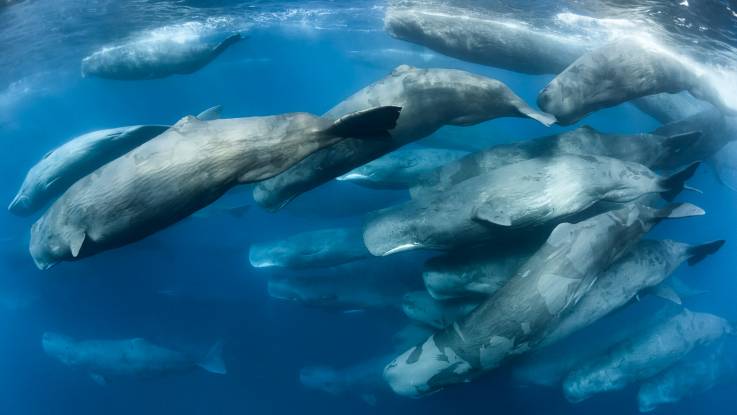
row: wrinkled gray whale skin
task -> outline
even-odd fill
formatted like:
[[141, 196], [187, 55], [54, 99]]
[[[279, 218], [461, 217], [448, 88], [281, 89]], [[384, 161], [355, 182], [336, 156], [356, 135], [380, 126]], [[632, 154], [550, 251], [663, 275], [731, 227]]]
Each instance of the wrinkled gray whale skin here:
[[561, 321], [554, 331], [543, 341], [543, 345], [552, 344], [589, 325], [632, 301], [636, 296], [650, 292], [677, 303], [682, 302], [676, 292], [664, 282], [683, 262], [688, 261], [689, 265], [695, 265], [707, 256], [716, 252], [723, 246], [724, 240], [698, 245], [691, 245], [668, 240], [657, 241], [651, 240], [643, 240], [633, 247], [631, 251], [613, 264], [597, 278], [596, 282], [581, 300]]
[[702, 135], [699, 129], [688, 131], [679, 131], [668, 135], [650, 134], [608, 134], [602, 133], [589, 126], [583, 126], [574, 130], [555, 135], [494, 146], [484, 150], [470, 154], [423, 175], [419, 180], [419, 184], [409, 189], [413, 198], [432, 193], [442, 192], [460, 182], [506, 165], [538, 157], [548, 157], [567, 154], [604, 156], [641, 164], [653, 169], [671, 169], [702, 160], [699, 156], [701, 152], [694, 154], [692, 150], [696, 143], [702, 141]]
[[579, 300], [591, 286], [597, 275], [628, 250], [661, 219], [702, 215], [704, 211], [690, 204], [671, 205], [661, 210], [630, 203], [619, 209], [595, 216], [574, 224], [564, 223], [557, 226], [544, 244], [517, 272], [506, 284], [465, 318], [432, 336], [423, 343], [403, 353], [385, 368], [384, 377], [395, 392], [403, 396], [417, 397], [436, 391], [450, 385], [469, 381], [483, 373], [497, 367], [512, 356], [519, 355], [537, 347], [565, 311]]
[[140, 40], [102, 49], [82, 59], [81, 70], [83, 76], [93, 76], [101, 78], [120, 80], [141, 80], [162, 78], [175, 74], [191, 74], [205, 66], [229, 47], [242, 39], [241, 34], [234, 34], [219, 42], [213, 42], [199, 36], [195, 38], [182, 42], [174, 40], [162, 40], [158, 41]]
[[528, 74], [558, 74], [586, 51], [589, 45], [574, 38], [566, 38], [534, 29], [520, 22], [488, 19], [439, 12], [394, 8], [388, 8], [385, 17], [385, 29], [390, 35], [403, 40], [422, 45], [449, 56], [471, 62]]
[[436, 148], [413, 148], [411, 149], [401, 149], [394, 151], [336, 178], [336, 180], [354, 183], [365, 187], [379, 189], [406, 189], [417, 184], [420, 177], [441, 166], [467, 155], [467, 151]]
[[737, 382], [737, 348], [733, 340], [726, 340], [718, 344], [697, 350], [689, 354], [680, 362], [670, 368], [648, 380], [639, 387], [638, 398], [640, 412], [650, 412], [663, 405], [678, 402], [685, 398], [707, 391], [720, 384]]
[[481, 299], [463, 299], [441, 300], [434, 299], [426, 290], [416, 291], [405, 294], [402, 301], [402, 309], [405, 315], [410, 319], [417, 322], [436, 329], [442, 329], [448, 327], [460, 318], [467, 315], [480, 304]]
[[[29, 170], [20, 189], [7, 209], [14, 214], [24, 216], [32, 214], [60, 195], [74, 183], [102, 166], [166, 131], [170, 127], [163, 125], [141, 125], [94, 131], [72, 139], [48, 153]], [[196, 117], [202, 120], [218, 119], [221, 107], [215, 106], [204, 111]]]
[[632, 101], [632, 104], [641, 111], [649, 115], [662, 124], [676, 122], [692, 116], [698, 113], [715, 108], [708, 103], [695, 98], [686, 92], [675, 94], [663, 93], [645, 96]]
[[512, 236], [518, 236], [521, 229], [530, 230], [559, 222], [570, 216], [583, 212], [601, 201], [620, 203], [629, 202], [649, 193], [661, 193], [669, 199], [683, 189], [683, 184], [694, 172], [698, 164], [694, 164], [668, 178], [660, 177], [644, 166], [607, 157], [563, 155], [555, 157], [536, 158], [505, 166], [461, 182], [444, 192], [437, 193], [378, 211], [367, 222], [364, 228], [364, 243], [373, 255], [381, 256], [414, 249], [433, 249], [446, 250], [462, 245], [471, 245]]
[[718, 91], [675, 57], [652, 46], [633, 38], [623, 38], [583, 55], [562, 72], [541, 91], [537, 101], [540, 108], [556, 117], [559, 124], [568, 125], [575, 123], [591, 112], [610, 107], [641, 97], [661, 93], [676, 93], [687, 90], [695, 97], [709, 102], [724, 112], [734, 113], [734, 109], [725, 104]]
[[395, 125], [400, 109], [396, 107], [379, 107], [351, 114], [335, 121], [304, 113], [294, 113], [271, 116], [201, 121], [191, 116], [185, 117], [164, 133], [100, 168], [71, 186], [31, 228], [30, 252], [39, 269], [46, 269], [56, 263], [89, 256], [139, 240], [181, 220], [213, 202], [236, 185], [254, 182], [276, 175], [314, 151], [336, 143], [348, 136], [381, 139], [388, 136], [387, 130]]
[[502, 287], [539, 247], [539, 244], [524, 244], [533, 245], [508, 250], [504, 249], [500, 251], [499, 247], [482, 245], [472, 249], [464, 248], [462, 252], [453, 252], [432, 258], [426, 262], [423, 277], [425, 288], [432, 297], [438, 300], [447, 300], [466, 297], [483, 297], [492, 294]]
[[428, 136], [445, 125], [471, 125], [501, 117], [529, 117], [548, 125], [552, 123], [554, 119], [533, 109], [505, 85], [499, 81], [460, 70], [442, 69], [420, 69], [401, 64], [388, 76], [362, 89], [324, 114], [325, 118], [336, 118], [345, 114], [377, 105], [397, 105], [402, 107], [402, 112], [395, 128], [390, 131], [392, 140], [369, 142], [365, 140], [348, 139], [323, 151], [317, 152], [276, 177], [257, 184], [253, 191], [254, 198], [261, 206], [274, 210], [281, 208], [295, 197], [303, 193], [415, 140]]
[[297, 234], [281, 240], [252, 244], [249, 251], [249, 260], [251, 265], [256, 268], [272, 267], [293, 268], [308, 268], [334, 266], [361, 259], [371, 256], [363, 244], [361, 228], [331, 228]]
[[222, 357], [222, 343], [216, 343], [201, 361], [187, 354], [158, 346], [140, 338], [120, 340], [89, 340], [79, 341], [57, 333], [47, 332], [43, 334], [42, 345], [46, 354], [67, 366], [84, 370], [98, 383], [105, 384], [109, 378], [127, 377], [146, 378], [157, 377], [193, 371], [199, 367], [211, 373], [226, 374], [226, 369]]
[[734, 330], [730, 323], [720, 317], [711, 314], [694, 312], [684, 309], [682, 312], [643, 332], [614, 346], [602, 355], [595, 357], [570, 373], [563, 382], [563, 388], [567, 399], [572, 402], [580, 402], [598, 393], [617, 390], [655, 375], [671, 366], [697, 347], [710, 344], [728, 334], [732, 334]]

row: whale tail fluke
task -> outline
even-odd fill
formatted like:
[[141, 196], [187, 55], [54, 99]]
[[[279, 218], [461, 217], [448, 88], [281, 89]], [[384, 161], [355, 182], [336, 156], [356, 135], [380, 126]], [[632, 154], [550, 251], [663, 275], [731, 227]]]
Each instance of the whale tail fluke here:
[[343, 116], [338, 119], [329, 127], [323, 132], [331, 136], [347, 138], [347, 137], [360, 138], [391, 138], [389, 131], [396, 127], [396, 123], [401, 111], [401, 107], [395, 106], [382, 106], [354, 112]]
[[726, 240], [719, 240], [707, 243], [690, 247], [687, 252], [689, 256], [688, 260], [688, 264], [692, 266], [702, 261], [705, 257], [710, 255], [716, 252], [725, 244]]
[[660, 180], [659, 185], [662, 192], [661, 197], [668, 201], [672, 201], [682, 190], [687, 189], [696, 190], [685, 185], [685, 182], [692, 177], [699, 166], [701, 162], [694, 162], [685, 168], [671, 175]]
[[213, 345], [205, 356], [203, 360], [196, 365], [210, 373], [225, 375], [227, 371], [224, 361], [222, 357], [223, 345], [223, 341], [218, 341]]
[[671, 219], [684, 218], [688, 217], [701, 216], [705, 215], [705, 211], [699, 207], [689, 203], [675, 203], [667, 206], [654, 212], [654, 217], [656, 220], [660, 220], [668, 218]]

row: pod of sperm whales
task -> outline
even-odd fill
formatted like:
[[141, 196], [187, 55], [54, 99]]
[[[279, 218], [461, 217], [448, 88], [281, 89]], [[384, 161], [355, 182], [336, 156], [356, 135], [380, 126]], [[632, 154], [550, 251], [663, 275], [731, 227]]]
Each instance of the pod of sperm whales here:
[[159, 36], [137, 39], [118, 45], [103, 48], [84, 58], [81, 64], [81, 71], [83, 76], [92, 76], [109, 79], [124, 80], [141, 80], [162, 78], [175, 74], [190, 74], [204, 67], [229, 47], [242, 39], [240, 34], [231, 35], [224, 39], [218, 40], [212, 37], [195, 34], [190, 34], [183, 39], [173, 37]]
[[251, 265], [257, 268], [272, 267], [295, 268], [306, 268], [334, 266], [361, 259], [371, 256], [363, 244], [361, 228], [331, 228], [297, 234], [282, 240], [252, 244], [249, 251], [249, 260]]
[[734, 332], [734, 328], [725, 319], [711, 314], [694, 312], [684, 309], [682, 312], [643, 332], [614, 346], [605, 353], [586, 362], [567, 376], [563, 383], [564, 394], [570, 402], [580, 402], [598, 393], [622, 389], [628, 385], [644, 380], [668, 368], [684, 357], [696, 347], [710, 344]]
[[[14, 199], [7, 209], [12, 213], [23, 216], [32, 214], [63, 193], [74, 183], [111, 161], [123, 155], [167, 130], [170, 126], [160, 125], [141, 125], [94, 131], [77, 137], [52, 150], [30, 169]], [[210, 120], [219, 118], [221, 107], [217, 106], [204, 111], [197, 116], [200, 120]]]
[[650, 412], [662, 405], [678, 402], [685, 398], [707, 391], [720, 384], [737, 382], [737, 348], [734, 342], [729, 339], [719, 344], [693, 351], [677, 364], [648, 380], [639, 387], [638, 398], [640, 412]]
[[400, 149], [383, 156], [336, 178], [336, 180], [350, 182], [370, 188], [385, 189], [405, 189], [417, 184], [420, 177], [441, 166], [467, 155], [467, 151], [436, 148], [413, 148], [411, 149]]
[[506, 165], [538, 157], [548, 157], [566, 154], [604, 156], [641, 164], [654, 169], [671, 169], [702, 160], [699, 156], [702, 152], [695, 153], [690, 150], [703, 139], [700, 130], [678, 131], [671, 134], [608, 134], [602, 133], [589, 126], [583, 126], [574, 130], [555, 135], [495, 146], [470, 154], [426, 174], [419, 180], [420, 184], [409, 189], [413, 198], [432, 193], [442, 192], [463, 181]]
[[226, 374], [226, 370], [222, 357], [222, 343], [216, 343], [202, 359], [198, 359], [188, 354], [158, 346], [140, 338], [121, 340], [77, 340], [57, 333], [47, 332], [43, 334], [42, 345], [46, 354], [67, 366], [86, 371], [96, 383], [105, 384], [109, 378], [126, 377], [149, 378], [193, 371], [198, 367], [214, 374]]
[[270, 275], [268, 281], [268, 292], [271, 297], [295, 302], [305, 306], [345, 310], [354, 310], [401, 307], [403, 296], [407, 293], [421, 288], [421, 283], [418, 278], [420, 267], [408, 258], [373, 258], [309, 272]]
[[202, 121], [190, 116], [184, 118], [164, 133], [100, 168], [71, 186], [31, 228], [30, 253], [40, 270], [48, 268], [56, 263], [88, 256], [137, 241], [183, 219], [213, 202], [236, 185], [254, 182], [274, 176], [318, 149], [332, 145], [348, 137], [363, 137], [376, 140], [386, 139], [389, 129], [394, 127], [400, 111], [399, 107], [378, 107], [347, 115], [335, 121], [304, 113], [293, 113], [271, 116]]
[[388, 8], [385, 17], [385, 29], [390, 35], [403, 40], [422, 45], [446, 55], [467, 61], [527, 74], [558, 74], [586, 51], [589, 45], [577, 38], [568, 38], [534, 28], [519, 21], [507, 20], [496, 20], [453, 13], [394, 8]]
[[281, 208], [295, 197], [404, 145], [429, 135], [445, 125], [471, 125], [501, 117], [528, 117], [548, 125], [552, 123], [554, 119], [533, 109], [505, 85], [499, 81], [459, 70], [443, 69], [420, 69], [401, 64], [388, 76], [360, 90], [324, 114], [325, 118], [337, 118], [349, 113], [377, 105], [397, 105], [403, 108], [396, 125], [390, 132], [392, 140], [369, 142], [365, 140], [350, 139], [312, 155], [278, 176], [255, 185], [253, 196], [257, 203], [272, 210]]
[[606, 157], [563, 155], [555, 157], [536, 158], [505, 166], [461, 182], [446, 191], [381, 210], [368, 220], [364, 229], [364, 242], [371, 253], [378, 256], [416, 249], [449, 249], [462, 245], [469, 245], [519, 235], [521, 229], [530, 230], [553, 224], [573, 215], [584, 211], [601, 201], [621, 203], [631, 201], [649, 193], [660, 193], [669, 200], [683, 189], [684, 183], [697, 169], [696, 163], [669, 177], [661, 177], [642, 165]]
[[541, 91], [537, 101], [540, 108], [556, 117], [559, 124], [566, 125], [573, 124], [591, 112], [610, 107], [644, 96], [666, 92], [671, 93], [687, 91], [695, 97], [710, 103], [724, 112], [734, 113], [736, 109], [728, 106], [716, 88], [700, 76], [698, 69], [684, 62], [685, 57], [680, 57], [653, 42], [648, 42], [633, 38], [623, 38], [596, 49], [580, 57], [562, 72]]
[[481, 300], [475, 299], [438, 300], [433, 298], [427, 291], [416, 291], [405, 294], [402, 301], [402, 309], [406, 316], [412, 320], [425, 325], [437, 329], [442, 329], [449, 326], [460, 318], [466, 316], [478, 306]]
[[539, 246], [532, 248], [526, 247], [522, 249], [500, 249], [496, 246], [483, 245], [473, 249], [466, 249], [462, 252], [452, 252], [448, 254], [432, 258], [426, 262], [423, 274], [423, 281], [428, 292], [434, 299], [443, 300], [473, 296], [486, 296], [494, 293], [508, 281], [522, 264], [526, 262]]
[[535, 348], [554, 327], [560, 316], [583, 296], [595, 280], [596, 276], [627, 251], [647, 232], [662, 219], [702, 215], [704, 211], [690, 204], [671, 205], [661, 210], [635, 204], [629, 204], [619, 209], [595, 216], [574, 224], [564, 223], [557, 226], [544, 244], [517, 272], [507, 283], [465, 318], [432, 336], [423, 343], [405, 352], [386, 367], [384, 377], [396, 393], [407, 396], [421, 396], [450, 385], [469, 381], [485, 372], [497, 367], [509, 358]]
[[633, 247], [631, 251], [617, 261], [597, 278], [596, 282], [581, 300], [561, 321], [555, 330], [544, 340], [543, 344], [550, 344], [560, 340], [600, 319], [611, 312], [624, 306], [640, 294], [651, 293], [680, 304], [681, 301], [677, 292], [664, 282], [682, 262], [688, 261], [688, 265], [694, 265], [720, 249], [725, 241], [717, 241], [700, 245], [691, 245], [668, 240], [659, 241], [643, 240]]

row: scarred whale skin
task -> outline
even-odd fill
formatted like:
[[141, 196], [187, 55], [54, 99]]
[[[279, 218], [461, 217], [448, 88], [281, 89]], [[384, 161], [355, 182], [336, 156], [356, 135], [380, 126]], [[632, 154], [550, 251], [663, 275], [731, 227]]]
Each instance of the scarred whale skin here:
[[724, 112], [734, 113], [736, 109], [729, 107], [716, 89], [694, 69], [683, 63], [681, 58], [673, 55], [659, 46], [633, 38], [623, 38], [596, 49], [580, 57], [562, 72], [541, 91], [537, 101], [540, 108], [556, 117], [559, 124], [566, 125], [573, 124], [591, 112], [610, 107], [641, 97], [665, 92], [670, 93], [688, 91], [696, 97], [709, 102]]
[[[648, 193], [669, 192], [667, 188], [682, 189], [682, 180], [664, 179], [642, 165], [605, 157], [591, 156], [562, 155], [555, 157], [536, 158], [505, 166], [461, 182], [444, 192], [437, 193], [378, 211], [367, 222], [364, 228], [364, 242], [371, 253], [378, 256], [416, 249], [449, 249], [462, 245], [475, 244], [518, 235], [521, 229], [532, 229], [556, 223], [570, 216], [584, 211], [601, 201], [622, 203], [634, 200]], [[689, 178], [697, 165], [693, 165], [672, 177]]]
[[605, 353], [586, 362], [567, 376], [563, 383], [563, 389], [567, 399], [572, 402], [580, 402], [598, 393], [622, 389], [628, 385], [644, 380], [666, 369], [684, 357], [696, 347], [709, 344], [735, 331], [729, 323], [720, 317], [711, 314], [694, 312], [684, 309], [681, 313], [614, 346]]
[[226, 370], [221, 357], [222, 345], [218, 342], [203, 359], [199, 360], [187, 354], [155, 345], [141, 338], [118, 340], [76, 340], [58, 333], [46, 332], [43, 336], [42, 343], [45, 353], [66, 365], [87, 371], [96, 382], [105, 383], [109, 377], [130, 377], [149, 378], [192, 371], [199, 367], [211, 373], [225, 374]]
[[384, 21], [386, 31], [394, 37], [422, 45], [446, 55], [467, 61], [527, 74], [558, 74], [587, 50], [589, 45], [574, 38], [567, 38], [533, 28], [523, 23], [510, 20], [497, 20], [432, 11], [392, 8], [387, 9]]
[[[552, 344], [589, 325], [608, 314], [624, 306], [641, 293], [645, 295], [645, 290], [657, 287], [662, 290], [668, 290], [668, 286], [660, 286], [684, 261], [694, 264], [720, 249], [725, 241], [719, 241], [701, 245], [691, 245], [668, 240], [659, 241], [642, 240], [629, 252], [598, 277], [596, 282], [576, 306], [561, 321], [556, 329], [544, 340], [543, 344]], [[671, 301], [681, 302], [673, 291]]]
[[628, 204], [621, 208], [574, 224], [566, 223], [557, 226], [545, 243], [517, 272], [507, 284], [486, 300], [467, 317], [432, 336], [423, 343], [403, 353], [385, 368], [384, 376], [394, 391], [401, 395], [416, 397], [428, 394], [450, 385], [469, 381], [483, 373], [497, 367], [510, 357], [524, 353], [536, 347], [554, 326], [562, 314], [585, 294], [599, 273], [622, 255], [659, 221], [667, 217], [681, 217], [704, 214], [703, 210], [689, 204], [675, 205], [659, 210], [635, 204]]
[[672, 169], [697, 161], [704, 160], [692, 152], [694, 145], [702, 140], [703, 135], [697, 125], [693, 130], [661, 135], [657, 134], [608, 134], [602, 133], [589, 126], [583, 126], [574, 130], [555, 135], [495, 146], [464, 156], [424, 175], [420, 179], [418, 185], [411, 188], [410, 193], [414, 197], [437, 192], [443, 192], [455, 184], [503, 166], [537, 157], [547, 157], [568, 154], [604, 156], [641, 164], [653, 169]]
[[380, 107], [349, 115], [334, 122], [308, 113], [294, 113], [271, 116], [201, 121], [191, 116], [184, 118], [164, 133], [100, 168], [71, 186], [31, 228], [30, 253], [41, 270], [59, 262], [88, 256], [137, 241], [181, 220], [213, 202], [236, 185], [262, 180], [279, 173], [317, 149], [334, 144], [348, 136], [364, 135], [376, 140], [388, 136], [386, 130], [394, 126], [399, 112], [399, 107]]
[[281, 240], [252, 244], [249, 251], [249, 260], [252, 266], [258, 268], [271, 267], [294, 268], [309, 268], [333, 266], [365, 258], [371, 256], [363, 244], [361, 228], [330, 228], [296, 234]]
[[234, 34], [219, 42], [213, 42], [201, 36], [193, 36], [184, 40], [176, 39], [142, 39], [102, 49], [82, 59], [81, 70], [83, 76], [94, 76], [102, 78], [121, 80], [139, 80], [163, 78], [175, 74], [190, 74], [202, 68], [218, 56], [226, 49], [242, 39], [241, 34]]
[[365, 140], [348, 139], [323, 151], [317, 152], [276, 177], [257, 184], [253, 191], [254, 198], [261, 206], [274, 210], [282, 207], [295, 197], [305, 192], [415, 140], [428, 136], [443, 126], [450, 125], [467, 126], [502, 117], [529, 117], [548, 125], [554, 121], [552, 117], [534, 110], [510, 89], [500, 81], [459, 70], [447, 69], [420, 69], [401, 64], [388, 76], [360, 90], [324, 114], [325, 118], [336, 118], [348, 113], [378, 105], [397, 105], [402, 107], [402, 112], [395, 128], [390, 131], [392, 140], [369, 142]]
[[679, 402], [683, 399], [696, 394], [705, 392], [720, 384], [737, 382], [737, 350], [734, 340], [726, 340], [720, 344], [694, 351], [685, 357], [682, 361], [650, 379], [641, 385], [638, 394], [639, 412], [650, 412], [662, 405]]

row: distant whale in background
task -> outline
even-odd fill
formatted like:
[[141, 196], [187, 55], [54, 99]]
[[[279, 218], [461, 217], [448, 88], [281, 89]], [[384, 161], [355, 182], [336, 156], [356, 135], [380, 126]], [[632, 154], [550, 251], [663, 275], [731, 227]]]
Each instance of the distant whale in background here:
[[687, 90], [695, 97], [711, 103], [725, 113], [734, 113], [737, 109], [730, 107], [715, 86], [701, 73], [704, 69], [695, 67], [696, 64], [687, 62], [688, 57], [676, 55], [655, 43], [633, 38], [623, 38], [600, 47], [580, 57], [563, 71], [540, 92], [537, 102], [540, 108], [556, 117], [559, 124], [566, 125], [573, 124], [592, 112], [617, 105], [637, 98], [660, 93], [676, 93]]
[[[18, 192], [8, 208], [11, 213], [23, 216], [32, 214], [60, 195], [76, 182], [109, 162], [123, 155], [167, 130], [169, 125], [139, 125], [94, 131], [74, 138], [46, 154], [43, 158], [29, 170]], [[200, 120], [212, 120], [220, 117], [221, 106], [214, 106], [197, 115]]]
[[388, 130], [394, 127], [401, 107], [377, 107], [346, 115], [335, 121], [304, 113], [292, 113], [270, 116], [203, 121], [191, 116], [185, 117], [164, 133], [100, 168], [71, 186], [32, 227], [29, 250], [39, 269], [46, 269], [61, 261], [67, 261], [92, 255], [140, 240], [183, 219], [212, 203], [235, 186], [266, 179], [279, 173], [318, 149], [332, 145], [348, 137], [365, 137], [372, 140], [387, 140]]
[[385, 15], [385, 28], [388, 33], [397, 38], [425, 46], [446, 55], [467, 61], [527, 74], [557, 74], [584, 53], [591, 46], [575, 37], [565, 37], [540, 30], [518, 21], [486, 19], [464, 15], [429, 11], [389, 8]]
[[363, 244], [361, 228], [330, 228], [301, 233], [289, 236], [283, 239], [252, 244], [249, 250], [249, 260], [252, 267], [259, 268], [275, 267], [292, 268], [309, 268], [334, 266], [372, 256]]
[[229, 47], [242, 39], [241, 34], [234, 34], [223, 40], [215, 42], [200, 35], [190, 35], [181, 40], [173, 36], [166, 38], [140, 39], [119, 45], [104, 48], [82, 59], [81, 70], [83, 76], [94, 76], [102, 78], [121, 80], [141, 80], [162, 78], [175, 74], [190, 74], [205, 66]]
[[728, 321], [713, 314], [693, 312], [686, 308], [680, 313], [615, 345], [604, 353], [589, 360], [568, 375], [562, 384], [567, 399], [572, 402], [580, 402], [598, 393], [617, 390], [650, 378], [673, 365], [697, 347], [713, 343], [729, 334], [734, 334], [734, 329]]
[[79, 341], [57, 333], [45, 332], [42, 339], [43, 348], [47, 355], [70, 367], [85, 370], [97, 384], [106, 384], [109, 378], [123, 377], [149, 378], [193, 371], [198, 367], [215, 374], [226, 374], [226, 368], [222, 358], [222, 343], [217, 342], [201, 360], [187, 354], [157, 346], [141, 338], [118, 340], [91, 340]]
[[533, 109], [502, 82], [460, 70], [444, 69], [422, 69], [401, 65], [384, 78], [358, 91], [323, 115], [327, 118], [337, 118], [349, 113], [378, 105], [395, 105], [403, 107], [395, 128], [390, 131], [391, 140], [369, 142], [365, 140], [350, 139], [312, 155], [279, 175], [256, 185], [253, 192], [254, 200], [262, 206], [272, 210], [279, 209], [301, 194], [413, 141], [426, 137], [446, 125], [467, 126], [502, 117], [530, 118], [548, 126], [555, 121], [553, 117]]

